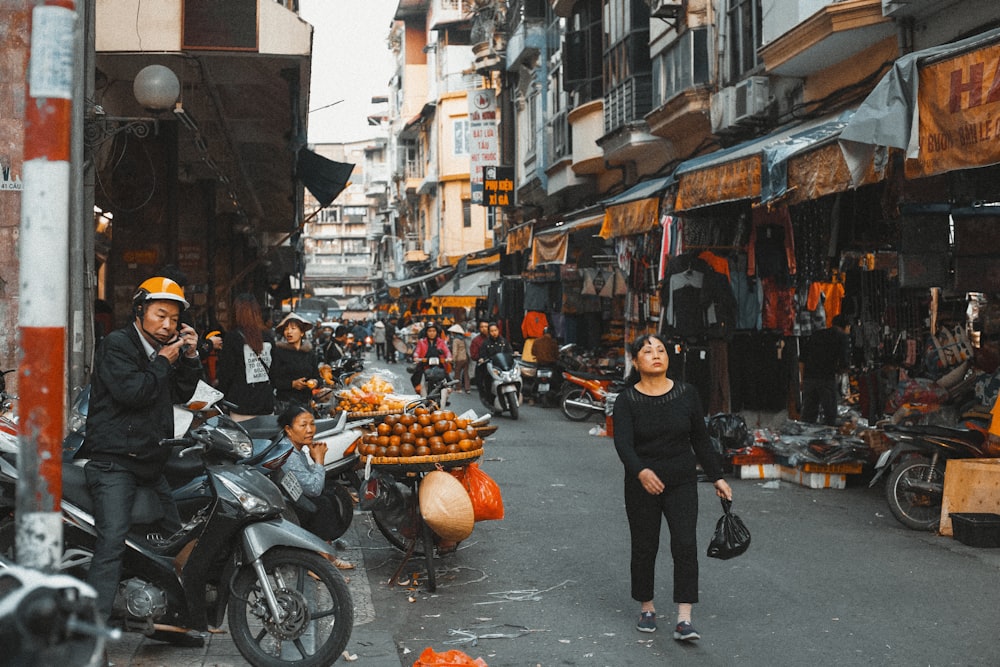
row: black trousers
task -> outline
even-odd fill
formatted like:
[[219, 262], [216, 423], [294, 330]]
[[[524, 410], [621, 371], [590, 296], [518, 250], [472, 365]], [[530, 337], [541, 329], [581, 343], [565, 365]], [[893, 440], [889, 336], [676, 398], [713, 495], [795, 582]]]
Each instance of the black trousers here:
[[353, 507], [343, 507], [339, 498], [333, 491], [325, 489], [320, 495], [307, 497], [316, 507], [316, 511], [309, 513], [296, 509], [301, 521], [302, 526], [325, 541], [334, 541], [343, 535], [349, 526], [349, 513], [353, 513]]
[[801, 417], [802, 421], [809, 423], [815, 423], [819, 415], [819, 409], [822, 408], [825, 425], [836, 426], [837, 416], [837, 383], [835, 378], [829, 379], [806, 379], [802, 382], [803, 402]]
[[172, 498], [170, 486], [162, 475], [155, 483], [144, 483], [129, 470], [115, 463], [103, 461], [89, 461], [85, 468], [87, 483], [94, 505], [95, 526], [97, 537], [92, 561], [86, 581], [97, 591], [99, 610], [106, 619], [110, 616], [121, 576], [122, 560], [126, 548], [125, 540], [131, 526], [131, 509], [134, 503], [139, 486], [149, 486], [158, 494], [165, 515], [161, 522], [163, 532], [168, 536], [180, 529], [181, 525], [177, 509]]
[[673, 563], [673, 602], [678, 603], [698, 603], [698, 566], [696, 534], [698, 499], [696, 482], [667, 487], [660, 495], [651, 495], [645, 491], [638, 479], [629, 477], [625, 481], [625, 504], [631, 536], [631, 597], [637, 601], [646, 602], [654, 599], [655, 577], [655, 564], [659, 546], [662, 520], [665, 516], [670, 535], [670, 547]]

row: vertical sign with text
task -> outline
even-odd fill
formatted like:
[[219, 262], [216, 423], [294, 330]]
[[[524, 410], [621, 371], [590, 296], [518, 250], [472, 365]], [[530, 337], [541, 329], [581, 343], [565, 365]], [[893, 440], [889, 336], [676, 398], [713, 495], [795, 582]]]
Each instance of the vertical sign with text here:
[[499, 158], [495, 92], [491, 89], [484, 89], [469, 92], [470, 161], [471, 200], [474, 204], [485, 205], [483, 191], [483, 167], [499, 165]]

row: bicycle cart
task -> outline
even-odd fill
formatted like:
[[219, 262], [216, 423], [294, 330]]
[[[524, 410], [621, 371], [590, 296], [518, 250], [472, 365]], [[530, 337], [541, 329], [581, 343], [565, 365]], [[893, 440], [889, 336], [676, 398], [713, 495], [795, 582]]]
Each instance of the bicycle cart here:
[[404, 518], [400, 521], [390, 517], [391, 512], [377, 509], [372, 511], [372, 516], [378, 529], [391, 545], [404, 553], [404, 558], [389, 581], [395, 581], [411, 557], [424, 557], [426, 565], [428, 591], [432, 592], [436, 590], [435, 553], [435, 534], [424, 520], [420, 510], [420, 483], [427, 474], [436, 470], [447, 471], [463, 467], [479, 459], [484, 451], [480, 448], [472, 451], [449, 454], [401, 458], [381, 457], [370, 457], [371, 468], [389, 475], [396, 481], [408, 487], [410, 493], [406, 499]]

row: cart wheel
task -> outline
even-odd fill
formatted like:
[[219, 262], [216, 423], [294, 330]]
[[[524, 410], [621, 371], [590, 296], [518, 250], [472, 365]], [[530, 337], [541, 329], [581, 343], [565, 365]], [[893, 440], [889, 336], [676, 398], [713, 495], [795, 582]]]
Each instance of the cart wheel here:
[[427, 590], [432, 593], [436, 591], [436, 574], [434, 553], [435, 549], [434, 544], [434, 536], [432, 530], [421, 517], [420, 522], [422, 529], [424, 553], [427, 571]]

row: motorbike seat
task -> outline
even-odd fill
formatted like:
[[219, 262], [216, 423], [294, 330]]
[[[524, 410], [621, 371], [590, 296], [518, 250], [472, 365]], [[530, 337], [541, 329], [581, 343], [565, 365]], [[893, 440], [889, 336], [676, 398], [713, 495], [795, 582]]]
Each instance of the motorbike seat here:
[[565, 371], [569, 374], [578, 378], [602, 381], [614, 381], [620, 379], [615, 376], [601, 373], [594, 373], [579, 371]]
[[252, 439], [269, 439], [281, 430], [278, 424], [277, 415], [259, 415], [249, 419], [239, 422], [240, 426], [245, 429]]
[[192, 456], [182, 458], [177, 455], [184, 449], [178, 446], [173, 448], [164, 468], [164, 473], [171, 488], [176, 488], [201, 475], [204, 474], [204, 464], [200, 457]]
[[[93, 502], [87, 485], [84, 467], [64, 463], [62, 467], [63, 478], [62, 482], [64, 498], [86, 512], [93, 514], [94, 508]], [[158, 496], [150, 487], [139, 487], [131, 510], [131, 523], [136, 524], [153, 524], [165, 517]]]

